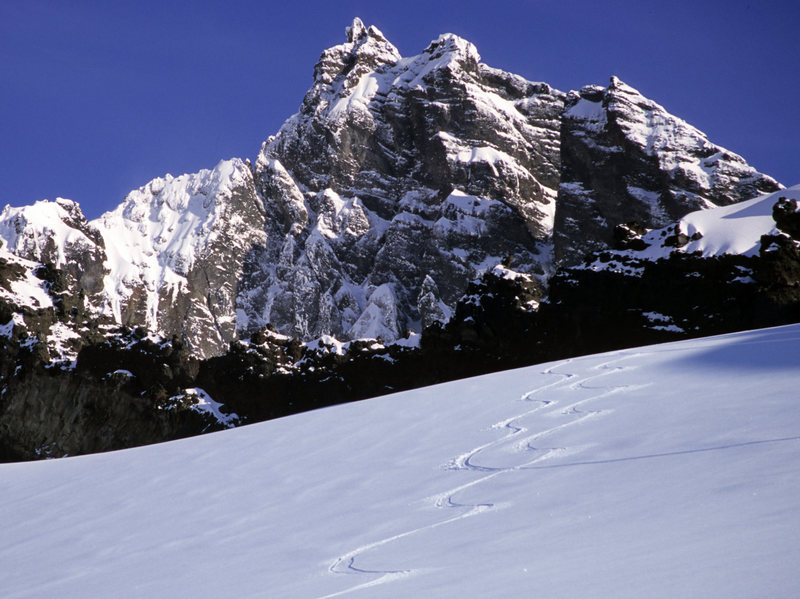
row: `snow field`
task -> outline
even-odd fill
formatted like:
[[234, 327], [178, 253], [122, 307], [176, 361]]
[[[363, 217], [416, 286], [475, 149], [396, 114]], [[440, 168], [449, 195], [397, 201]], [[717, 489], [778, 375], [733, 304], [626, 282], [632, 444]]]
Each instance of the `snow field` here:
[[483, 597], [512, 595], [559, 597], [792, 597], [798, 587], [797, 498], [800, 494], [800, 413], [797, 409], [799, 325], [565, 360], [401, 393], [200, 437], [114, 453], [0, 467], [0, 586], [4, 597], [220, 597]]

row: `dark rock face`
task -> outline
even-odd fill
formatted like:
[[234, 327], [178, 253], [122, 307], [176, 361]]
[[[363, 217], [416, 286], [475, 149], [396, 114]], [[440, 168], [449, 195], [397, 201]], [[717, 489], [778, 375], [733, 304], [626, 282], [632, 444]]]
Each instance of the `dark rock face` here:
[[549, 239], [559, 174], [558, 131], [563, 95], [544, 84], [535, 84], [479, 63], [479, 57], [473, 45], [455, 36], [442, 36], [417, 57], [404, 60], [376, 28], [365, 29], [358, 21], [349, 30], [348, 42], [324, 52], [316, 67], [314, 83], [297, 114], [263, 148], [255, 164], [257, 186], [277, 222], [262, 253], [252, 258], [253, 269], [247, 272], [248, 292], [238, 303], [249, 318], [247, 329], [258, 329], [271, 321], [281, 332], [307, 338], [329, 333], [342, 338], [374, 337], [397, 338], [406, 330], [447, 314], [470, 280], [511, 253], [521, 268], [542, 275], [550, 262]]
[[8, 460], [59, 457], [119, 449], [179, 438], [221, 428], [217, 423], [190, 409], [190, 406], [164, 398], [160, 402], [136, 393], [136, 386], [129, 384], [128, 375], [110, 375], [103, 381], [90, 381], [77, 376], [35, 368], [30, 371], [23, 369], [4, 387], [6, 392], [0, 413], [0, 454]]
[[776, 223], [776, 227], [781, 231], [785, 233], [795, 240], [800, 241], [800, 202], [793, 198], [780, 197], [773, 208], [772, 216]]
[[[110, 331], [94, 322], [85, 319], [80, 327], [74, 325], [78, 314], [68, 308], [74, 282], [69, 273], [54, 267], [37, 265], [0, 250], [0, 461], [75, 455], [141, 445], [222, 428], [219, 420], [197, 411], [192, 400], [182, 400], [180, 384], [193, 380], [179, 365], [197, 363], [186, 351], [181, 360], [168, 362], [165, 349], [151, 350], [145, 359], [141, 359], [143, 341], [132, 337], [116, 340], [117, 345], [128, 347], [126, 356], [114, 362], [108, 359], [114, 341], [108, 341]], [[160, 376], [175, 396], [167, 395], [164, 387], [142, 385]], [[92, 366], [85, 369], [80, 357], [85, 351]]]
[[774, 180], [757, 172], [739, 156], [709, 142], [706, 136], [617, 79], [613, 77], [608, 87], [589, 86], [568, 95], [561, 130], [561, 178], [555, 221], [554, 240], [557, 266], [569, 266], [580, 262], [585, 254], [611, 246], [614, 226], [633, 220], [649, 228], [662, 227], [692, 211], [734, 203], [781, 189]]

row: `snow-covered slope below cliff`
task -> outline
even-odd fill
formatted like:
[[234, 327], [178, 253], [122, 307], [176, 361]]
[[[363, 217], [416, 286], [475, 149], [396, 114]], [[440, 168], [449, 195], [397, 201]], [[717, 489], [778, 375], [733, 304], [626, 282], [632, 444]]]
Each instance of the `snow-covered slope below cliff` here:
[[[689, 239], [688, 243], [680, 248], [680, 252], [689, 253], [698, 252], [707, 258], [725, 253], [747, 255], [754, 255], [758, 252], [761, 236], [780, 234], [773, 217], [773, 207], [778, 200], [783, 197], [800, 201], [800, 185], [728, 206], [691, 213], [678, 221], [677, 225], [679, 233], [685, 234]], [[644, 255], [651, 258], [663, 255], [665, 249], [663, 243], [664, 234], [660, 231], [652, 231], [643, 236], [643, 240], [651, 245], [652, 249], [644, 251]]]
[[800, 458], [800, 413], [797, 409], [799, 326], [791, 326], [597, 355], [526, 368], [312, 412], [203, 437], [120, 452], [44, 462], [0, 465], [1, 588], [8, 599], [46, 596], [191, 597], [439, 597], [544, 596], [557, 598], [794, 597], [800, 577], [791, 564], [800, 562], [797, 465]]
[[729, 254], [745, 256], [757, 256], [761, 249], [762, 236], [788, 236], [781, 232], [773, 215], [774, 206], [782, 199], [789, 202], [800, 202], [800, 184], [749, 200], [726, 206], [692, 212], [668, 227], [648, 231], [639, 236], [641, 249], [614, 250], [606, 253], [602, 260], [598, 259], [585, 267], [595, 270], [620, 269], [620, 262], [667, 259], [674, 254], [692, 254], [708, 258]]

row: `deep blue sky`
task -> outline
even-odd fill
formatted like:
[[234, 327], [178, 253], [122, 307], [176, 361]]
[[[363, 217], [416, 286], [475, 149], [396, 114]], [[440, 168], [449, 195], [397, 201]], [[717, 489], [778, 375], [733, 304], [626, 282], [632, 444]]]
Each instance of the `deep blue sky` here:
[[485, 63], [567, 91], [591, 83], [605, 84], [614, 74], [708, 134], [711, 140], [742, 155], [757, 168], [787, 185], [800, 183], [800, 4], [797, 0], [707, 1], [490, 0], [479, 2], [439, 0], [258, 2], [247, 0], [219, 2], [0, 0], [0, 204], [20, 205], [59, 196], [79, 201], [90, 219], [117, 205], [127, 192], [166, 172], [176, 175], [214, 166], [221, 158], [256, 156], [261, 143], [295, 112], [311, 82], [312, 69], [322, 49], [344, 41], [344, 29], [356, 15], [380, 28], [405, 56], [417, 54], [440, 33], [454, 32], [475, 43]]

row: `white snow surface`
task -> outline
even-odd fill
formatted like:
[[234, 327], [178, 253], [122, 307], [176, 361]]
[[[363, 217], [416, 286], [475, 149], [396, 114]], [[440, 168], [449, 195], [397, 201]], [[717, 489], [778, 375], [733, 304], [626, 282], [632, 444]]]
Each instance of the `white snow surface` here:
[[417, 390], [170, 443], [99, 455], [0, 466], [0, 587], [4, 598], [77, 597], [389, 597], [708, 598], [795, 597], [800, 584], [799, 510], [800, 413], [798, 409], [800, 324], [560, 361]]
[[185, 395], [191, 398], [196, 398], [197, 402], [192, 409], [201, 413], [207, 413], [211, 415], [219, 422], [229, 428], [233, 428], [238, 420], [238, 415], [234, 413], [226, 414], [221, 411], [222, 404], [215, 401], [203, 388], [186, 388]]
[[5, 206], [0, 214], [0, 239], [4, 240], [6, 247], [16, 255], [30, 257], [42, 255], [50, 245], [54, 250], [53, 263], [58, 267], [63, 267], [67, 260], [67, 246], [91, 248], [95, 245], [84, 233], [66, 223], [77, 213], [81, 214], [77, 202], [59, 197], [54, 201], [44, 200], [38, 201], [31, 205], [19, 207]]
[[5, 247], [0, 247], [0, 259], [8, 264], [18, 264], [22, 270], [22, 276], [17, 279], [12, 279], [5, 281], [5, 285], [0, 285], [0, 297], [11, 304], [36, 310], [53, 307], [52, 299], [46, 289], [46, 283], [33, 274], [38, 264], [17, 256], [8, 251]]
[[723, 254], [733, 254], [754, 255], [758, 253], [761, 236], [767, 234], [779, 234], [772, 216], [772, 208], [781, 196], [800, 200], [800, 185], [748, 200], [728, 206], [699, 211], [691, 213], [680, 220], [680, 229], [690, 236], [699, 231], [703, 235], [699, 240], [691, 242], [683, 248], [683, 252], [700, 252], [704, 256], [713, 256]]
[[[792, 187], [784, 189], [749, 200], [727, 206], [711, 208], [690, 213], [676, 222], [679, 230], [690, 238], [697, 233], [701, 235], [698, 239], [690, 241], [679, 249], [664, 244], [664, 240], [673, 233], [674, 225], [661, 229], [655, 229], [647, 232], [641, 238], [650, 246], [640, 251], [630, 250], [613, 252], [617, 254], [647, 260], [655, 260], [668, 257], [672, 252], [687, 253], [699, 253], [706, 258], [727, 254], [736, 254], [751, 256], [758, 254], [762, 235], [781, 235], [772, 217], [772, 208], [780, 197], [800, 200], [800, 184]], [[597, 260], [588, 267], [595, 270], [622, 268], [615, 262], [602, 262]]]
[[108, 257], [106, 265], [110, 271], [105, 280], [105, 293], [115, 319], [121, 323], [121, 309], [136, 284], [143, 283], [147, 292], [147, 324], [156, 328], [160, 291], [166, 286], [176, 292], [187, 283], [186, 276], [197, 257], [215, 240], [220, 228], [218, 221], [223, 217], [224, 201], [247, 175], [248, 167], [239, 159], [220, 161], [214, 169], [173, 177], [169, 175], [155, 179], [139, 189], [131, 192], [116, 209], [103, 215], [91, 223], [102, 233]]
[[601, 101], [593, 101], [583, 98], [581, 98], [569, 109], [564, 114], [565, 118], [568, 118], [596, 123], [598, 128], [606, 124], [607, 120], [607, 115]]

